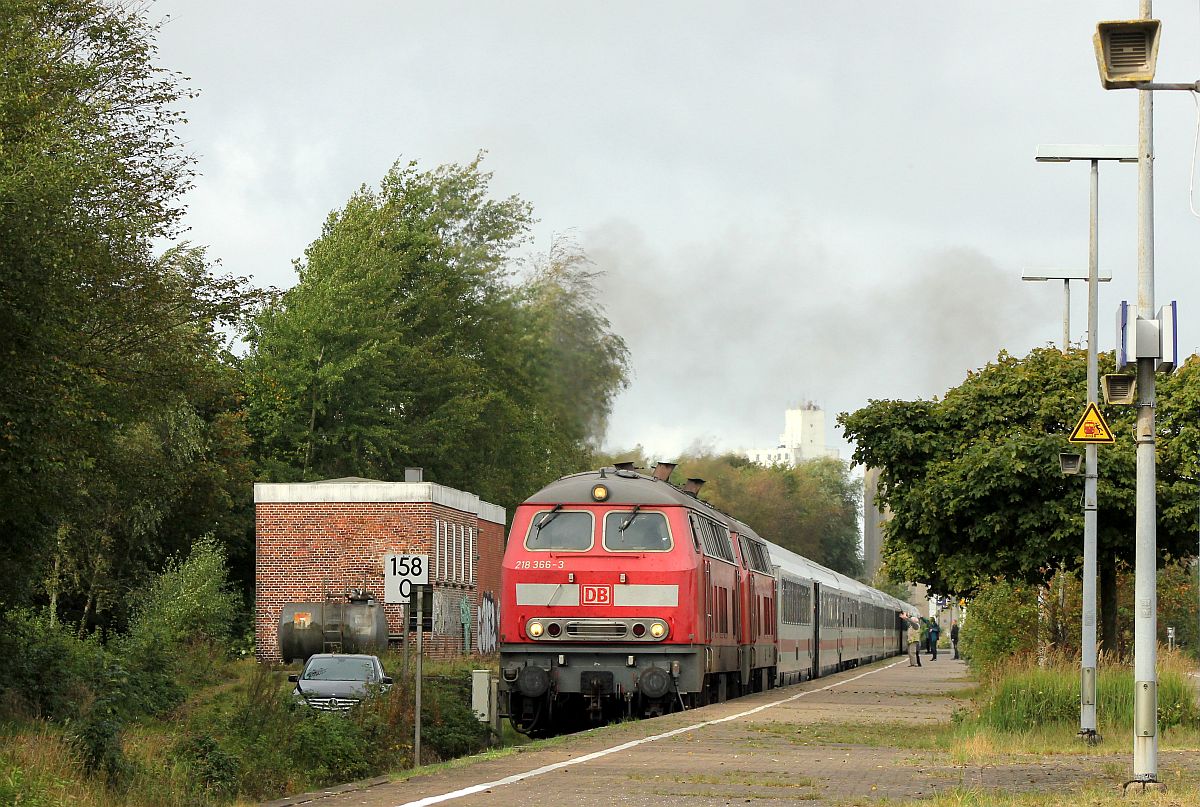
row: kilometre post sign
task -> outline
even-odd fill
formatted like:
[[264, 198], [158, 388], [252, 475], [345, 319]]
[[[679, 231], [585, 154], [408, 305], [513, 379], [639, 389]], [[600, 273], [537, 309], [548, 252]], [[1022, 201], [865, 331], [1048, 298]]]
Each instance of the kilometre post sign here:
[[409, 602], [413, 587], [429, 585], [429, 556], [423, 555], [387, 554], [384, 559], [384, 602], [388, 604], [405, 604]]

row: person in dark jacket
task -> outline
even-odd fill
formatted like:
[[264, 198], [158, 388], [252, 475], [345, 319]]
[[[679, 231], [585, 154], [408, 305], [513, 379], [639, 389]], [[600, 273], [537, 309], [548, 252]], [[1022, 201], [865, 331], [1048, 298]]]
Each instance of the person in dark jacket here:
[[940, 635], [940, 627], [936, 617], [930, 620], [929, 629], [929, 641], [931, 660], [937, 660], [937, 646]]
[[959, 635], [959, 625], [956, 619], [952, 619], [952, 624], [950, 630], [950, 638], [953, 650], [953, 659], [959, 659], [958, 645]]

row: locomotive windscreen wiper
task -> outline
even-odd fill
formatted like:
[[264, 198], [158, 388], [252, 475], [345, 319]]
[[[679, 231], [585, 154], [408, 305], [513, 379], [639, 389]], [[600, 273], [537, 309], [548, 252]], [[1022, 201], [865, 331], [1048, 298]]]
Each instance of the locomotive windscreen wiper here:
[[628, 518], [626, 518], [618, 528], [618, 532], [623, 532], [629, 526], [639, 513], [640, 509], [640, 505], [635, 505]]
[[557, 504], [552, 510], [541, 517], [535, 525], [535, 531], [539, 533], [542, 527], [543, 527], [555, 518], [562, 510], [564, 504]]

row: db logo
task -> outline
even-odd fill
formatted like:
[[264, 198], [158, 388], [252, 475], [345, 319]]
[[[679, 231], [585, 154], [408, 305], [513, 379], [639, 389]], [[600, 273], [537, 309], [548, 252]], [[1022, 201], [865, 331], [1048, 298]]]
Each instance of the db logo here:
[[586, 605], [612, 605], [612, 585], [583, 585], [581, 588], [581, 604]]

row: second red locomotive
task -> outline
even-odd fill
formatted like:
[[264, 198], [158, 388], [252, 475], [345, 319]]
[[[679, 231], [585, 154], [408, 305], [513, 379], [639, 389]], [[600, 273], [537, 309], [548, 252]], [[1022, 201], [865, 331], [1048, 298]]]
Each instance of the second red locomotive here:
[[692, 707], [820, 675], [901, 651], [896, 615], [906, 604], [766, 541], [749, 527], [697, 499], [700, 479], [678, 488], [667, 481], [675, 465], [660, 462], [652, 475], [640, 474], [629, 464], [561, 478], [535, 494], [517, 508], [503, 562], [500, 634], [502, 704], [517, 730], [534, 735], [549, 734], [624, 716], [651, 715]]

